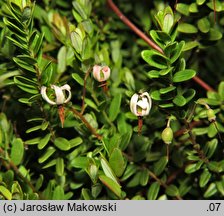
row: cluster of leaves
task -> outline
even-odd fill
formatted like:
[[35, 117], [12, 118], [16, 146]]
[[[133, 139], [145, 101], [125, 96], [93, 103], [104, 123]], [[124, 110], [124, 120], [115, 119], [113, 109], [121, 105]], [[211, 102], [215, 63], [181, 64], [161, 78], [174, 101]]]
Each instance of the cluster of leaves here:
[[[223, 93], [224, 83], [220, 83], [218, 92], [208, 92], [206, 98], [198, 100], [202, 95], [197, 95], [193, 85], [189, 82], [200, 68], [197, 58], [192, 61], [185, 61], [213, 41], [221, 41], [222, 32], [221, 25], [212, 19], [214, 7], [213, 2], [197, 1], [188, 6], [184, 1], [177, 4], [175, 12], [161, 0], [150, 3], [148, 9], [144, 2], [130, 3], [118, 2], [128, 15], [134, 11], [134, 15], [140, 19], [135, 21], [147, 31], [151, 28], [150, 35], [160, 49], [156, 50], [149, 50], [146, 44], [129, 31], [106, 6], [105, 0], [94, 1], [86, 0], [65, 1], [61, 0], [52, 1], [48, 0], [35, 4], [28, 0], [6, 0], [0, 2], [0, 14], [4, 17], [0, 22], [1, 33], [0, 38], [0, 94], [2, 99], [0, 105], [2, 111], [0, 117], [0, 199], [192, 199], [219, 198], [224, 197], [223, 168], [221, 136], [224, 131], [223, 120]], [[40, 90], [43, 85], [49, 88], [52, 84], [57, 85], [70, 84], [72, 91], [72, 100], [64, 106], [65, 114], [64, 128], [61, 127], [58, 115], [58, 107], [47, 104], [41, 97]], [[138, 136], [136, 118], [129, 110], [129, 101], [134, 92], [144, 89], [148, 90], [153, 100], [153, 108], [149, 116], [144, 119], [142, 135]], [[111, 68], [111, 77], [108, 82], [109, 90], [105, 94], [91, 74], [94, 64], [107, 65]], [[166, 146], [161, 139], [161, 132], [166, 126], [167, 116], [175, 116], [176, 120], [171, 123], [175, 138], [170, 146], [169, 159]], [[216, 121], [211, 123], [208, 118], [204, 103], [213, 108], [217, 116]], [[216, 1], [216, 12], [222, 15], [223, 3]], [[204, 101], [195, 107], [193, 100]], [[146, 62], [142, 63], [141, 56]], [[151, 71], [144, 74], [146, 69]]]

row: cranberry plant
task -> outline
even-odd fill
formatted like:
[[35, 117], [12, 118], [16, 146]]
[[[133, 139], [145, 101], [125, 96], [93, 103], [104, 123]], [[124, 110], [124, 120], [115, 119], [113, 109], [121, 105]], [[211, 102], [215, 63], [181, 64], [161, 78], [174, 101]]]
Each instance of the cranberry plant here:
[[0, 199], [139, 199], [159, 200], [174, 199], [222, 199], [224, 195], [223, 125], [224, 77], [222, 68], [223, 48], [224, 2], [217, 0], [176, 1], [150, 1], [125, 1], [99, 0], [95, 1], [85, 0], [63, 1], [2, 0], [0, 4], [0, 57], [0, 176]]

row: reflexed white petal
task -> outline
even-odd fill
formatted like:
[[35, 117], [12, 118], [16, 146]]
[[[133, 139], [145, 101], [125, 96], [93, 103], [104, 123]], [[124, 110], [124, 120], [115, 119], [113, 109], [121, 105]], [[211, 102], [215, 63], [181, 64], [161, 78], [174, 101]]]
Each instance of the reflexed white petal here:
[[63, 92], [61, 88], [62, 87], [55, 86], [57, 85], [52, 85], [51, 88], [53, 88], [55, 92], [56, 97], [55, 101], [57, 105], [60, 105], [64, 103], [65, 99], [64, 93]]
[[142, 98], [147, 98], [149, 106], [148, 109], [148, 113], [151, 109], [152, 104], [152, 100], [148, 93], [149, 92], [145, 92], [141, 94]]
[[53, 101], [48, 98], [50, 97], [48, 97], [46, 92], [47, 88], [46, 86], [42, 86], [41, 89], [41, 94], [43, 99], [48, 103], [52, 105], [56, 105], [57, 104]]
[[137, 103], [139, 95], [135, 93], [131, 98], [130, 103], [130, 109], [133, 114], [137, 116], [139, 115], [137, 112]]
[[67, 99], [65, 99], [64, 103], [66, 103], [70, 101], [72, 95], [71, 92], [71, 87], [67, 84], [66, 84], [60, 88], [63, 90], [66, 90], [68, 93], [68, 95]]

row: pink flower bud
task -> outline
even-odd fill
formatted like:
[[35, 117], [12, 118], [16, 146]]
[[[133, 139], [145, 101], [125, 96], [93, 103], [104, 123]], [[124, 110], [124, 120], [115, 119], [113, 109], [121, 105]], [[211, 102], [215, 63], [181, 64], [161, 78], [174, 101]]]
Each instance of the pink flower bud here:
[[108, 78], [109, 80], [110, 74], [110, 68], [108, 66], [104, 66], [102, 67], [98, 65], [95, 65], [93, 68], [93, 76], [98, 82], [102, 82], [107, 80]]

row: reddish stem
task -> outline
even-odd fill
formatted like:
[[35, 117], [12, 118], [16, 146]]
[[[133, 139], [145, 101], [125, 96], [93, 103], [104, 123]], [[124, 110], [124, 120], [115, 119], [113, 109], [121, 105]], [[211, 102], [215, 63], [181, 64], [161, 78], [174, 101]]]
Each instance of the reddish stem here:
[[141, 135], [143, 123], [143, 119], [142, 116], [139, 116], [138, 119], [138, 135]]
[[[132, 30], [141, 38], [150, 46], [154, 49], [161, 53], [162, 54], [164, 54], [163, 50], [154, 42], [138, 28], [124, 15], [114, 3], [112, 0], [107, 0], [107, 2], [109, 6], [117, 15], [122, 21], [123, 22]], [[206, 83], [200, 78], [197, 76], [196, 75], [193, 79], [194, 81], [207, 91], [215, 91], [213, 88]]]
[[163, 54], [164, 54], [163, 50], [155, 43], [146, 35], [137, 27], [124, 15], [114, 3], [112, 0], [107, 0], [108, 4], [110, 7], [124, 23], [132, 30], [141, 38], [147, 43], [154, 49]]

